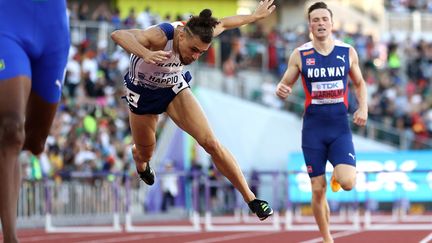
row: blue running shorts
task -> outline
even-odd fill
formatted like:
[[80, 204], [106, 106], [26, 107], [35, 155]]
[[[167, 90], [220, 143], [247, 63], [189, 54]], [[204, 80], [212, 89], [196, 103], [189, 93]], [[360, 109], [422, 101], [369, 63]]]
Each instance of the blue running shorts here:
[[325, 170], [327, 161], [329, 161], [334, 167], [339, 164], [348, 164], [356, 167], [356, 161], [354, 148], [352, 140], [352, 134], [349, 125], [347, 115], [342, 115], [335, 117], [327, 118], [314, 115], [305, 115], [303, 120], [302, 139], [302, 149], [309, 176], [314, 177], [322, 175], [326, 172]]
[[16, 0], [12, 1], [0, 0], [0, 43], [0, 81], [16, 77], [22, 75], [29, 77], [32, 82], [32, 90], [38, 94], [46, 101], [50, 103], [56, 103], [60, 101], [62, 87], [70, 44], [69, 29], [69, 25], [66, 13], [65, 0], [46, 0], [42, 1], [22, 0]]
[[144, 114], [160, 114], [166, 111], [167, 108], [170, 103], [175, 97], [179, 93], [185, 89], [190, 88], [189, 83], [192, 78], [189, 72], [185, 72], [182, 76], [183, 76], [183, 80], [178, 84], [172, 87], [168, 88], [164, 88], [152, 89], [148, 88], [132, 83], [129, 77], [128, 72], [124, 77], [124, 83], [126, 91], [126, 96], [123, 97], [127, 102], [131, 111], [135, 114], [141, 115]]

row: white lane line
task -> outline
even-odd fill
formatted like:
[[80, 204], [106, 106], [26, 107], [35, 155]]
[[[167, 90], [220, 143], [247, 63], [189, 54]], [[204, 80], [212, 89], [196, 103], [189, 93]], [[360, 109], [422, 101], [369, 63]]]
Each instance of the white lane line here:
[[419, 242], [420, 243], [428, 243], [432, 242], [432, 233], [430, 233], [430, 234]]
[[[341, 232], [340, 232], [332, 234], [333, 239], [334, 239], [346, 236], [357, 234], [363, 231], [343, 231]], [[320, 238], [315, 238], [310, 240], [299, 242], [302, 243], [315, 243], [322, 242], [322, 237], [318, 237]]]
[[248, 233], [244, 233], [229, 235], [225, 236], [217, 237], [212, 238], [204, 239], [193, 241], [185, 242], [188, 243], [208, 243], [225, 241], [230, 240], [234, 240], [238, 239], [249, 238], [257, 236], [262, 236], [276, 233], [280, 233], [278, 232], [264, 232], [266, 233], [260, 232], [252, 233], [250, 232], [246, 232]]
[[82, 238], [88, 236], [96, 236], [99, 234], [88, 235], [90, 234], [79, 234], [69, 235], [65, 234], [57, 235], [50, 235], [44, 234], [46, 235], [35, 236], [19, 237], [20, 242], [21, 241], [32, 242], [39, 242], [45, 240], [63, 239], [68, 238], [72, 239], [75, 238]]
[[148, 234], [150, 233], [140, 234], [136, 235], [134, 232], [134, 235], [126, 236], [122, 236], [114, 238], [113, 237], [107, 238], [102, 238], [95, 240], [81, 240], [76, 242], [79, 243], [106, 243], [125, 242], [142, 240], [146, 239], [159, 238], [167, 237], [180, 236], [184, 235], [195, 234], [193, 233], [164, 233], [154, 233]]
[[76, 242], [87, 243], [100, 243], [104, 242], [108, 243], [113, 242], [124, 242], [141, 240], [155, 238], [160, 236], [161, 235], [153, 234], [144, 234], [140, 235], [136, 235], [123, 237], [112, 238], [106, 239], [108, 238], [103, 239], [93, 240], [88, 240], [78, 241]]

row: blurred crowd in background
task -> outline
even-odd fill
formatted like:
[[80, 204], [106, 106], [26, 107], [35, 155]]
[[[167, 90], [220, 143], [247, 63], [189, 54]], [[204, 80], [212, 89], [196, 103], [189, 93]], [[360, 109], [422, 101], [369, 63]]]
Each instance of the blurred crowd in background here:
[[424, 12], [432, 12], [432, 1], [430, 0], [386, 0], [385, 2], [386, 8], [392, 11], [403, 12], [421, 11]]
[[[131, 138], [128, 123], [128, 107], [122, 99], [123, 93], [123, 78], [129, 63], [129, 56], [119, 47], [109, 47], [110, 40], [100, 41], [94, 36], [98, 33], [88, 32], [85, 39], [78, 39], [74, 37], [76, 29], [71, 27], [72, 44], [68, 62], [62, 102], [47, 143], [45, 153], [38, 157], [23, 152], [21, 157], [24, 170], [24, 177], [31, 180], [38, 180], [49, 176], [58, 181], [66, 180], [71, 172], [89, 173], [96, 172], [127, 172], [134, 173], [133, 161], [130, 154]], [[419, 141], [428, 141], [432, 136], [432, 100], [431, 96], [432, 60], [432, 42], [410, 40], [398, 41], [394, 39], [384, 42], [363, 33], [361, 25], [355, 33], [335, 32], [336, 37], [355, 47], [359, 56], [364, 77], [368, 87], [370, 119], [388, 127], [392, 127]], [[310, 40], [307, 31], [280, 29], [276, 26], [269, 33], [264, 33], [259, 24], [252, 24], [246, 28], [227, 31], [215, 40], [219, 43], [219, 48], [211, 48], [200, 60], [199, 65], [207, 65], [220, 69], [226, 77], [234, 77], [244, 68], [261, 70], [264, 52], [267, 56], [265, 70], [272, 74], [272, 81], [264, 80], [260, 90], [255, 90], [254, 101], [279, 109], [287, 108], [283, 102], [267, 97], [273, 95], [275, 86], [285, 71], [287, 64], [287, 59], [294, 48]], [[149, 9], [131, 9], [127, 18], [120, 18], [119, 9], [111, 9], [104, 3], [91, 10], [84, 1], [82, 4], [74, 3], [69, 4], [69, 13], [71, 24], [83, 21], [96, 21], [112, 25], [113, 29], [124, 28], [144, 28], [165, 21], [169, 22], [187, 19], [188, 14], [173, 16], [160, 16]], [[420, 8], [431, 11], [431, 1], [389, 0], [386, 5], [392, 10]], [[409, 149], [424, 149], [423, 143], [412, 143]], [[295, 95], [303, 97], [301, 85], [297, 84]], [[352, 112], [355, 108], [354, 95], [350, 95]], [[219, 65], [215, 60], [215, 55], [220, 57]]]

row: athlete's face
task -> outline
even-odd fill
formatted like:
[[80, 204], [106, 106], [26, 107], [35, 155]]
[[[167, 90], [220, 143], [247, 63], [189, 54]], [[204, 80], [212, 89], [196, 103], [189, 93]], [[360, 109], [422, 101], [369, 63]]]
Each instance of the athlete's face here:
[[320, 39], [324, 39], [331, 35], [333, 26], [332, 18], [330, 12], [326, 9], [316, 9], [311, 12], [309, 16], [309, 30], [315, 38]]
[[182, 31], [184, 32], [180, 35], [179, 44], [179, 49], [180, 61], [181, 61], [183, 65], [188, 65], [197, 60], [204, 52], [208, 50], [210, 43], [206, 43], [202, 42], [198, 36], [192, 35], [191, 35], [185, 31]]

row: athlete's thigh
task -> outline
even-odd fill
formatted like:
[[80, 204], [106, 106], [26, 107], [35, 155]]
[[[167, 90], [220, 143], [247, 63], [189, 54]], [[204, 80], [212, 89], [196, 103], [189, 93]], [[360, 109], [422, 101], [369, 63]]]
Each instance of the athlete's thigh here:
[[335, 167], [340, 164], [345, 164], [350, 165], [354, 167], [356, 166], [356, 158], [351, 133], [347, 132], [346, 132], [342, 134], [329, 145], [328, 153], [328, 157], [333, 166]]
[[49, 49], [45, 49], [41, 56], [32, 60], [31, 64], [32, 72], [32, 91], [28, 103], [26, 125], [25, 123], [27, 137], [26, 138], [25, 149], [33, 149], [33, 152], [40, 151], [48, 135], [57, 110], [57, 107], [61, 97], [61, 93], [63, 82], [69, 47], [69, 42], [61, 42], [59, 41], [56, 46]]
[[335, 175], [337, 181], [341, 183], [342, 184], [341, 182], [349, 180], [354, 178], [355, 180], [356, 176], [356, 167], [350, 164], [339, 164], [335, 166], [333, 174]]
[[30, 79], [26, 76], [18, 76], [10, 79], [0, 80], [0, 120], [9, 117], [14, 119], [18, 119], [17, 122], [22, 122], [24, 125], [26, 106], [30, 91], [31, 87], [31, 83]]
[[303, 146], [302, 145], [302, 149], [305, 162], [307, 170], [308, 173], [310, 178], [316, 177], [325, 174], [326, 170], [327, 156], [327, 151], [323, 149], [318, 149], [310, 148]]
[[56, 48], [54, 52], [54, 50], [45, 50], [45, 52], [41, 57], [32, 60], [31, 69], [32, 67], [32, 90], [41, 97], [48, 103], [57, 103], [60, 101], [62, 88], [65, 74], [65, 71], [69, 49], [68, 43], [59, 43], [59, 45], [64, 46], [61, 48]]
[[307, 171], [310, 177], [316, 177], [325, 174], [325, 170], [327, 161], [328, 150], [325, 144], [326, 134], [321, 127], [321, 121], [308, 117], [303, 118], [302, 137], [302, 149], [305, 162], [307, 167]]
[[26, 136], [24, 146], [24, 150], [29, 150], [34, 153], [37, 154], [43, 151], [44, 145], [50, 131], [51, 126], [55, 116], [57, 109], [58, 103], [52, 103], [48, 102], [38, 94], [32, 90], [28, 100], [26, 115], [25, 128]]
[[196, 99], [193, 95], [191, 90], [189, 88], [180, 92], [169, 105], [167, 109], [167, 113], [174, 122], [182, 129], [193, 137], [198, 141], [202, 141], [205, 137], [213, 134], [208, 121], [201, 107]]
[[24, 120], [27, 102], [31, 88], [31, 74], [30, 61], [27, 55], [20, 45], [14, 40], [0, 33], [0, 117], [4, 117], [6, 115], [19, 114], [20, 118]]
[[158, 115], [152, 114], [147, 114], [141, 115], [135, 114], [129, 110], [129, 121], [132, 133], [133, 140], [135, 144], [143, 146], [148, 146], [156, 144], [156, 130], [158, 118]]

